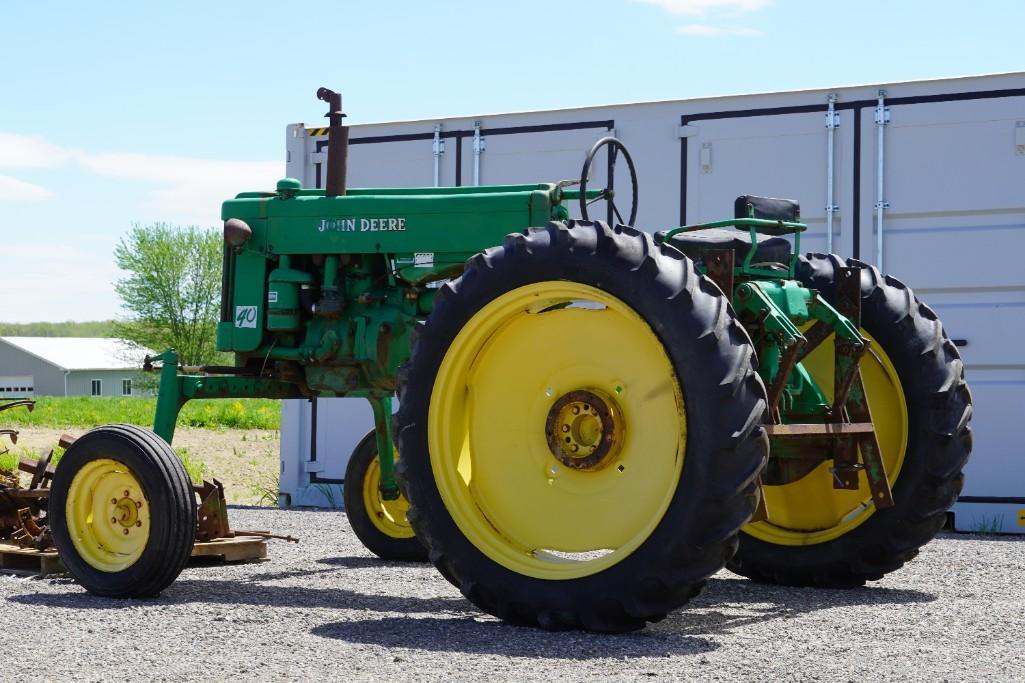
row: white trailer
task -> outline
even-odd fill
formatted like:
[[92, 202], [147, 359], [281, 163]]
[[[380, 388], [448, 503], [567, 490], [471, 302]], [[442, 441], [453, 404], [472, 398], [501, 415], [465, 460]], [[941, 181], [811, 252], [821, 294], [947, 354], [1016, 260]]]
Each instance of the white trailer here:
[[[638, 227], [650, 231], [729, 216], [735, 196], [749, 194], [797, 198], [809, 230], [802, 238], [801, 251], [831, 251], [877, 265], [907, 283], [938, 312], [963, 355], [974, 400], [974, 450], [962, 497], [954, 510], [956, 529], [1025, 532], [1025, 455], [1015, 433], [1025, 419], [1025, 187], [1025, 72], [915, 82], [362, 125], [352, 126], [348, 170], [350, 186], [429, 186], [551, 181], [578, 177], [584, 155], [597, 138], [613, 133], [628, 146], [636, 162], [640, 184]], [[284, 402], [282, 428], [282, 505], [337, 505], [348, 453], [372, 425], [369, 407], [354, 398]], [[296, 124], [287, 127], [287, 174], [314, 188], [323, 184], [326, 148], [325, 129]]]

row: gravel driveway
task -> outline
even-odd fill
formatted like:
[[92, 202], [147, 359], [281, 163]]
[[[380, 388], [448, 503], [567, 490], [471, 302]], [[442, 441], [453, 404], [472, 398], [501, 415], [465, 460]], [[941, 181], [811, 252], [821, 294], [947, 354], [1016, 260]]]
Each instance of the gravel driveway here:
[[113, 679], [408, 680], [756, 680], [1021, 680], [1025, 673], [1025, 539], [947, 535], [926, 547], [918, 560], [883, 581], [859, 590], [802, 590], [759, 585], [723, 572], [713, 578], [701, 598], [644, 631], [622, 636], [548, 632], [505, 625], [479, 612], [429, 565], [387, 563], [371, 558], [349, 530], [343, 513], [335, 512], [232, 509], [232, 524], [239, 528], [265, 528], [302, 537], [299, 546], [272, 540], [269, 563], [189, 568], [158, 600], [121, 602], [89, 596], [70, 580], [0, 577], [0, 621], [6, 629], [3, 679], [109, 680]]

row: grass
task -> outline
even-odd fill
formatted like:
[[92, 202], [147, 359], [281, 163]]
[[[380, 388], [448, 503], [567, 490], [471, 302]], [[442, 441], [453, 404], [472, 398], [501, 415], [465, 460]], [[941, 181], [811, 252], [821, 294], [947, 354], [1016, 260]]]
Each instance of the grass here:
[[180, 447], [173, 449], [183, 464], [187, 473], [194, 484], [200, 484], [207, 475], [208, 469], [205, 463], [191, 456], [187, 447]]
[[985, 515], [978, 520], [971, 530], [974, 533], [982, 535], [996, 535], [1002, 532], [1004, 525], [1004, 515]]
[[[25, 448], [16, 446], [4, 451], [0, 451], [0, 472], [7, 473], [16, 471], [19, 460], [23, 458], [30, 460], [38, 460], [43, 454], [34, 448]], [[183, 447], [173, 449], [181, 460], [192, 482], [198, 484], [209, 474], [208, 469], [205, 463], [191, 456], [188, 449]], [[50, 466], [56, 466], [64, 454], [64, 449], [56, 447], [50, 461]]]
[[[74, 427], [91, 427], [113, 422], [124, 422], [148, 427], [152, 426], [156, 403], [156, 398], [136, 397], [129, 398], [107, 397], [55, 397], [41, 396], [36, 398], [35, 410], [31, 412], [24, 409], [12, 409], [4, 412], [0, 419], [5, 426]], [[280, 428], [280, 402], [272, 399], [206, 399], [187, 402], [179, 416], [178, 425], [189, 427], [247, 429], [269, 429], [276, 430]]]
[[280, 474], [276, 471], [271, 473], [267, 473], [249, 484], [249, 488], [252, 495], [258, 498], [257, 505], [267, 507], [277, 507], [280, 493]]

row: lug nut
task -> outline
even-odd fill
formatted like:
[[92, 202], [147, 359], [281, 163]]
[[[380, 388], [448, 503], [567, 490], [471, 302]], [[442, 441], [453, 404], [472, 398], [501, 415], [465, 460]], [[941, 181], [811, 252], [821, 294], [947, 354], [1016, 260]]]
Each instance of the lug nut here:
[[111, 500], [111, 504], [115, 505], [117, 504], [117, 500], [116, 498], [112, 498]]
[[125, 490], [124, 493], [124, 497], [128, 497], [130, 492], [127, 490]]
[[572, 411], [572, 412], [574, 415], [579, 414], [580, 410], [581, 409], [577, 406], [573, 406]]
[[137, 527], [141, 527], [142, 525], [141, 519], [140, 521], [136, 521], [135, 526]]
[[129, 533], [129, 529], [127, 528], [126, 527], [123, 531], [124, 535], [128, 535]]
[[567, 432], [570, 430], [570, 426], [567, 424], [563, 424], [562, 426], [562, 430], [563, 432]]
[[117, 522], [117, 518], [112, 516], [111, 521], [112, 524], [116, 524]]

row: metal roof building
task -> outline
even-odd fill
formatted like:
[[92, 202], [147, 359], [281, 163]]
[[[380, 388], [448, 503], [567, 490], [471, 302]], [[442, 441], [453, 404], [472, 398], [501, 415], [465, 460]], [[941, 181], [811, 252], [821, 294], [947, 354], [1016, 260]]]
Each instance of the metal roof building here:
[[12, 337], [0, 337], [0, 398], [20, 397], [38, 395], [71, 396], [81, 395], [102, 396], [128, 396], [134, 393], [133, 382], [142, 366], [144, 356], [154, 352], [125, 340], [109, 338], [59, 337]]

